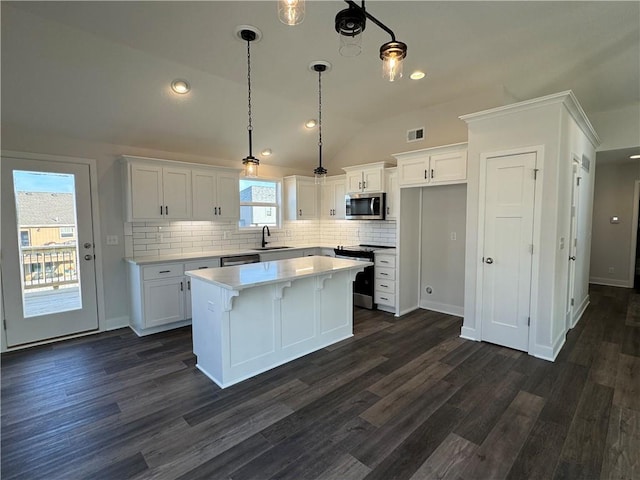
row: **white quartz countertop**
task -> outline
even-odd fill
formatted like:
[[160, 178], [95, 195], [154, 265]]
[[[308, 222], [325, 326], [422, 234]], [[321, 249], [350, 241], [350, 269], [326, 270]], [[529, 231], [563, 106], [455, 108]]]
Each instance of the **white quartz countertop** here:
[[225, 249], [167, 255], [151, 256], [127, 257], [123, 259], [129, 263], [137, 265], [150, 265], [160, 263], [164, 263], [217, 258], [225, 256], [229, 256], [261, 253], [264, 254], [275, 252], [289, 251], [314, 248], [335, 248], [335, 245], [312, 244], [305, 244], [265, 250], [261, 249], [246, 247], [237, 247]]
[[370, 262], [343, 259], [321, 256], [309, 256], [297, 258], [210, 269], [188, 271], [184, 273], [195, 279], [201, 280], [229, 290], [241, 290], [258, 286], [303, 278], [333, 272], [363, 268], [374, 264]]

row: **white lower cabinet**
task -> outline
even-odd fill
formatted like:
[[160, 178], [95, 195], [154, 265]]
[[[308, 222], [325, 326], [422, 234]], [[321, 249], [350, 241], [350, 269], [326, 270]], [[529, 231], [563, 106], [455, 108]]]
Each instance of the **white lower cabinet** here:
[[375, 252], [374, 266], [375, 276], [374, 301], [378, 306], [379, 310], [387, 311], [392, 313], [396, 313], [396, 283], [395, 279], [396, 275], [396, 256], [392, 254], [379, 253]]
[[190, 324], [191, 314], [191, 297], [190, 278], [184, 275], [185, 271], [219, 266], [219, 258], [205, 260], [183, 263], [174, 263], [143, 266], [129, 264], [129, 281], [131, 302], [130, 325], [137, 335], [142, 336]]

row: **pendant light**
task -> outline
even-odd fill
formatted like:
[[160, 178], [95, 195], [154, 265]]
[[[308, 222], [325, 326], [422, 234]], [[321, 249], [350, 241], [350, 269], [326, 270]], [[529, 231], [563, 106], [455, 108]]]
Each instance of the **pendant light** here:
[[292, 26], [300, 24], [304, 20], [305, 6], [305, 0], [278, 0], [278, 12], [279, 20], [284, 24]]
[[247, 43], [247, 74], [248, 96], [248, 125], [249, 155], [242, 160], [244, 167], [244, 175], [248, 177], [257, 177], [258, 173], [259, 159], [253, 156], [252, 151], [252, 131], [253, 133], [252, 118], [251, 91], [251, 42], [260, 40], [262, 36], [261, 31], [252, 26], [247, 25], [243, 25], [236, 28], [236, 35]]
[[349, 7], [337, 13], [335, 20], [335, 29], [340, 37], [340, 44], [339, 51], [342, 56], [354, 56], [360, 54], [362, 33], [365, 29], [367, 18], [390, 35], [392, 40], [380, 46], [380, 57], [383, 62], [383, 77], [391, 82], [402, 77], [403, 61], [407, 53], [407, 45], [396, 40], [394, 32], [371, 14], [365, 10], [365, 0], [361, 1], [361, 6], [350, 0], [345, 0]]
[[330, 71], [331, 63], [324, 61], [315, 61], [310, 64], [309, 69], [313, 72], [318, 72], [318, 119], [317, 123], [318, 129], [318, 166], [314, 170], [315, 184], [325, 183], [327, 174], [327, 169], [323, 167], [322, 162], [322, 73]]

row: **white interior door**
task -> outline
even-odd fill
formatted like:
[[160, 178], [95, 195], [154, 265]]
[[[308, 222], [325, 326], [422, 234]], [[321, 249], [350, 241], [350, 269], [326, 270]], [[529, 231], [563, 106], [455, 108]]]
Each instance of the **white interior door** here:
[[487, 159], [484, 187], [484, 235], [481, 272], [481, 318], [482, 340], [528, 352], [533, 240], [536, 153], [526, 153]]
[[569, 242], [568, 255], [568, 273], [567, 288], [566, 311], [566, 330], [572, 329], [572, 323], [574, 316], [575, 300], [575, 279], [577, 255], [578, 243], [577, 236], [578, 225], [577, 221], [578, 217], [579, 199], [579, 185], [580, 181], [579, 172], [579, 164], [574, 161], [573, 168], [573, 176], [571, 196], [571, 213]]
[[98, 329], [97, 299], [90, 174], [88, 165], [53, 161], [8, 158], [2, 157], [2, 261], [3, 297], [7, 345], [11, 347]]

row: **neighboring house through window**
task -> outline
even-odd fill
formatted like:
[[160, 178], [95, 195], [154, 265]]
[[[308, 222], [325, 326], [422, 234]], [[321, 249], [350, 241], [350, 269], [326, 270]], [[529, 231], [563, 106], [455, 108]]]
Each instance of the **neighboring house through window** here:
[[280, 209], [281, 187], [279, 181], [263, 179], [241, 179], [239, 184], [240, 186], [240, 216], [239, 227], [243, 228], [260, 227], [266, 225], [276, 228], [280, 226]]

